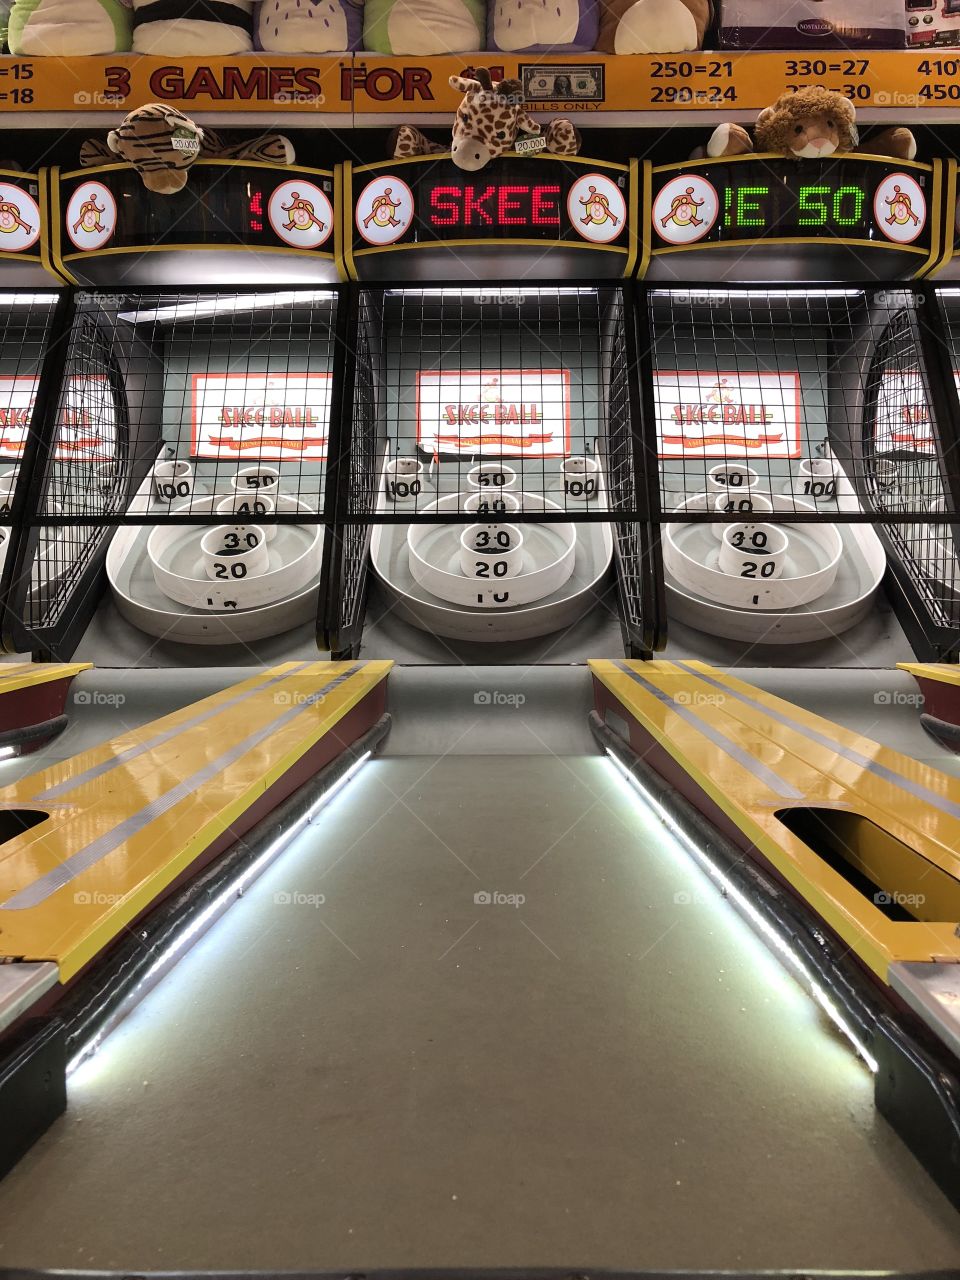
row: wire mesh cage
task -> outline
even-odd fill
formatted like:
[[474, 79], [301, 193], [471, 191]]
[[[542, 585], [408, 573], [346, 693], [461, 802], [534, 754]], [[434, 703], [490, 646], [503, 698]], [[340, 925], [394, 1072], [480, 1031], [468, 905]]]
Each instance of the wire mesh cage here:
[[[702, 289], [649, 289], [643, 302], [651, 333], [649, 368], [643, 368], [648, 423], [659, 458], [659, 495], [668, 567], [692, 575], [686, 562], [708, 559], [757, 582], [759, 588], [744, 603], [766, 608], [779, 590], [761, 580], [779, 576], [792, 538], [796, 563], [812, 560], [800, 577], [832, 564], [833, 579], [871, 556], [871, 539], [880, 543], [914, 610], [949, 649], [960, 622], [960, 570], [950, 522], [956, 519], [960, 469], [954, 445], [956, 386], [943, 387], [935, 312], [922, 295], [896, 289], [711, 287]], [[827, 606], [810, 588], [807, 610]]]
[[[645, 517], [634, 450], [636, 397], [631, 391], [627, 329], [634, 321], [621, 287], [483, 285], [472, 288], [361, 288], [356, 297], [356, 351], [350, 432], [338, 491], [336, 522], [343, 525], [342, 559], [329, 600], [328, 632], [334, 649], [355, 646], [359, 639], [368, 548], [383, 577], [405, 581], [409, 572], [423, 590], [469, 611], [531, 603], [528, 594], [543, 587], [542, 600], [579, 555], [581, 570], [589, 561], [592, 540], [609, 539], [608, 558], [617, 561], [630, 626], [642, 626], [641, 552], [633, 525]], [[562, 562], [538, 587], [515, 579]]]
[[[579, 592], [585, 608], [616, 570], [627, 652], [649, 653], [663, 641], [670, 584], [681, 570], [700, 582], [726, 560], [714, 590], [744, 594], [743, 609], [768, 609], [791, 555], [807, 616], [826, 609], [825, 577], [866, 599], [888, 567], [935, 652], [950, 658], [960, 647], [960, 468], [958, 461], [960, 290], [734, 286], [674, 289], [647, 285], [361, 287], [283, 292], [216, 290], [0, 295], [1, 456], [11, 464], [0, 478], [0, 531], [7, 534], [5, 645], [62, 654], [97, 604], [101, 569], [131, 595], [169, 590], [175, 607], [251, 614], [275, 587], [309, 603], [335, 653], [357, 650], [370, 565], [404, 597], [422, 596], [488, 629]], [[279, 578], [266, 572], [283, 544]]]
[[9, 526], [13, 519], [14, 493], [34, 416], [42, 367], [50, 346], [54, 318], [60, 295], [56, 293], [32, 293], [0, 291], [0, 464], [4, 469], [0, 481], [0, 526]]
[[[110, 546], [120, 551], [131, 586], [146, 573], [144, 591], [170, 586], [175, 604], [202, 609], [247, 608], [249, 559], [269, 554], [295, 573], [278, 572], [271, 591], [319, 583], [326, 456], [334, 394], [332, 370], [337, 291], [240, 292], [207, 290], [75, 294], [56, 401], [42, 430], [26, 505], [28, 534], [18, 566], [12, 604], [23, 648], [58, 639], [95, 606], [98, 593], [88, 589]], [[203, 592], [202, 538], [213, 529], [220, 561], [213, 568], [224, 581]]]
[[31, 440], [35, 436], [37, 419], [43, 408], [41, 400], [41, 374], [55, 344], [56, 320], [63, 296], [55, 292], [35, 293], [4, 291], [0, 293], [0, 599], [3, 603], [2, 633], [5, 648], [15, 648], [13, 632], [17, 620], [9, 605], [10, 584], [15, 575], [22, 518], [27, 507], [30, 468]]

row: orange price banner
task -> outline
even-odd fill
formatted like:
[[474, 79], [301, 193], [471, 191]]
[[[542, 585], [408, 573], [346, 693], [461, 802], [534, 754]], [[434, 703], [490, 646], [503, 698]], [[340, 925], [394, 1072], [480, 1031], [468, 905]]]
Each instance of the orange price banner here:
[[73, 112], [128, 111], [149, 101], [170, 103], [188, 113], [216, 111], [295, 112], [350, 114], [352, 107], [348, 72], [352, 61], [350, 54], [341, 57], [299, 58], [259, 55], [236, 58], [169, 59], [130, 55], [91, 58], [0, 58], [0, 112], [63, 111]]

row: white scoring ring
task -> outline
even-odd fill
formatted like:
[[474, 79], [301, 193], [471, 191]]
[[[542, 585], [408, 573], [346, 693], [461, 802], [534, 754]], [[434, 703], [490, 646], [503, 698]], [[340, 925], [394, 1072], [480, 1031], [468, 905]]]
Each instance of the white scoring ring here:
[[[233, 517], [239, 522], [255, 523], [259, 519], [274, 514], [277, 508], [277, 500], [268, 493], [252, 490], [248, 493], [238, 491], [217, 500], [216, 510], [219, 515]], [[265, 537], [268, 542], [275, 538], [277, 531], [276, 524], [264, 524], [263, 528]], [[246, 512], [239, 510], [242, 505], [262, 506], [264, 511], [259, 512], [255, 510]]]
[[404, 456], [389, 460], [384, 470], [384, 483], [387, 499], [397, 503], [405, 503], [417, 498], [422, 490], [424, 465], [418, 458], [408, 456]]
[[[792, 481], [792, 491], [801, 498], [833, 500], [836, 496], [838, 475], [840, 470], [839, 465], [833, 458], [803, 458], [799, 462]], [[818, 484], [822, 485], [822, 492], [810, 491]], [[832, 484], [832, 493], [828, 490]]]
[[[251, 465], [239, 469], [229, 481], [236, 492], [246, 494], [252, 492], [269, 496], [274, 496], [278, 493], [280, 485], [280, 472], [276, 467], [257, 465]], [[261, 479], [266, 483], [254, 484], [248, 483], [254, 477]]]
[[[487, 493], [498, 493], [518, 488], [519, 483], [517, 471], [508, 465], [497, 463], [487, 463], [474, 466], [467, 472], [467, 482], [470, 489]], [[485, 473], [494, 475], [501, 474], [504, 478], [503, 485], [487, 484], [481, 484], [479, 479], [480, 475]]]
[[584, 456], [576, 456], [562, 460], [561, 473], [564, 485], [564, 494], [569, 501], [584, 503], [596, 498], [600, 494], [601, 466], [597, 459]]
[[[311, 583], [320, 569], [323, 529], [321, 524], [301, 527], [312, 529], [313, 536], [307, 547], [288, 564], [282, 564], [258, 576], [230, 582], [211, 581], [207, 576], [187, 576], [168, 570], [163, 561], [164, 555], [182, 534], [182, 528], [172, 524], [161, 524], [152, 529], [147, 540], [147, 555], [157, 587], [167, 598], [188, 607], [206, 612], [234, 611], [224, 603], [228, 600], [235, 601], [238, 611], [274, 604], [295, 594]], [[174, 511], [186, 513], [212, 512], [218, 498], [210, 497], [185, 504]], [[279, 495], [278, 509], [310, 511], [309, 505], [300, 499]], [[198, 539], [198, 569], [202, 572], [200, 560]]]
[[[479, 580], [436, 567], [421, 555], [419, 548], [435, 527], [428, 525], [410, 525], [407, 535], [410, 572], [415, 581], [434, 596], [448, 603], [478, 609], [513, 607], [537, 602], [559, 589], [571, 576], [575, 567], [576, 529], [572, 521], [550, 525], [564, 543], [564, 549], [555, 560], [537, 569], [523, 572], [508, 580], [508, 600], [496, 600], [494, 595], [503, 594], [506, 584], [501, 580], [486, 587]], [[525, 512], [538, 509], [562, 511], [559, 504], [537, 495], [522, 493], [520, 497]], [[424, 513], [448, 510], [453, 513], [461, 511], [461, 495], [453, 492], [424, 508]]]
[[[459, 555], [461, 570], [465, 576], [473, 581], [490, 583], [514, 578], [522, 570], [524, 537], [518, 526], [506, 523], [479, 523], [468, 527], [461, 533]], [[491, 545], [491, 540], [505, 533], [508, 539], [506, 547]], [[482, 547], [477, 545], [483, 534], [487, 535], [487, 545]], [[502, 564], [505, 569], [498, 576], [494, 571]], [[486, 567], [486, 575], [478, 573], [479, 567]]]
[[[232, 582], [241, 581], [251, 576], [260, 576], [269, 569], [269, 554], [264, 529], [256, 524], [218, 525], [202, 534], [200, 542], [201, 557], [206, 575], [211, 580]], [[223, 545], [231, 537], [236, 538], [236, 547], [232, 550], [226, 550]], [[235, 569], [240, 566], [244, 569], [242, 574], [235, 573]]]
[[[496, 518], [520, 511], [520, 500], [518, 496], [505, 490], [497, 490], [492, 493], [481, 490], [465, 496], [462, 507], [464, 512], [474, 512], [482, 515], [487, 518], [492, 517]], [[482, 506], [487, 509], [481, 511]], [[494, 510], [489, 510], [492, 505]]]
[[[187, 497], [193, 492], [194, 485], [193, 466], [189, 461], [182, 460], [156, 462], [152, 470], [152, 475], [155, 497], [158, 501], [168, 503]], [[173, 494], [165, 491], [170, 489], [174, 490]]]
[[[708, 489], [717, 492], [746, 492], [755, 488], [760, 484], [760, 475], [756, 470], [747, 464], [738, 462], [721, 462], [711, 467], [707, 474], [707, 483]], [[724, 476], [730, 473], [738, 473], [744, 476], [743, 484], [730, 485], [725, 480], [721, 481], [719, 477]]]
[[[774, 581], [782, 575], [789, 548], [789, 537], [782, 526], [746, 522], [737, 524], [727, 524], [723, 531], [718, 561], [719, 569], [729, 576], [737, 578], [745, 576], [742, 569], [752, 566], [764, 582]], [[739, 534], [741, 541], [738, 546], [736, 539]], [[762, 571], [769, 567], [768, 574]]]
[[[741, 515], [745, 518], [760, 516], [770, 513], [773, 509], [772, 499], [765, 494], [756, 490], [747, 490], [735, 495], [726, 491], [717, 493], [713, 509], [721, 516], [729, 514]], [[728, 525], [727, 521], [719, 521], [710, 526], [718, 540], [722, 538], [724, 530]], [[730, 502], [737, 502], [737, 509], [729, 512], [725, 509]], [[701, 495], [707, 499], [713, 495]]]
[[[843, 552], [843, 541], [835, 523], [797, 525], [796, 532], [805, 534], [823, 550], [825, 563], [813, 573], [768, 580], [733, 577], [696, 560], [678, 545], [677, 536], [683, 525], [673, 521], [664, 527], [663, 554], [665, 567], [682, 588], [729, 608], [738, 608], [746, 611], [790, 609], [816, 601], [829, 590], [836, 578]], [[766, 495], [771, 497], [774, 511], [815, 511], [813, 505], [789, 495]], [[707, 509], [708, 494], [700, 494], [679, 505], [675, 511]], [[793, 527], [787, 524], [785, 529], [792, 531]]]

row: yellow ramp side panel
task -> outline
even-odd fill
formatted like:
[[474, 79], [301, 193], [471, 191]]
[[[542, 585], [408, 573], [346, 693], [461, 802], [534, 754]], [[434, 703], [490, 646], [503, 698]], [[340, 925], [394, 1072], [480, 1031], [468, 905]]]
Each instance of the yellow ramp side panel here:
[[[603, 660], [589, 663], [596, 679], [632, 715], [647, 736], [665, 750], [741, 833], [853, 949], [883, 978], [893, 960], [960, 960], [960, 940], [954, 935], [960, 911], [960, 781], [701, 662], [627, 662]], [[863, 879], [910, 904], [906, 919], [892, 918], [875, 896], [862, 891]], [[816, 850], [795, 832], [800, 828], [816, 834]]]
[[912, 663], [906, 662], [897, 664], [898, 669], [907, 672], [919, 679], [926, 679], [953, 686], [960, 687], [960, 665], [955, 664], [927, 663]]
[[0, 957], [57, 962], [62, 982], [73, 976], [151, 903], [357, 705], [386, 678], [391, 662], [348, 663], [291, 662], [261, 673], [219, 693], [26, 778], [0, 792], [0, 808], [47, 816], [0, 845]]
[[26, 662], [20, 663], [0, 664], [0, 695], [11, 693], [59, 680], [69, 679], [84, 671], [92, 669], [92, 663], [77, 663], [67, 664]]

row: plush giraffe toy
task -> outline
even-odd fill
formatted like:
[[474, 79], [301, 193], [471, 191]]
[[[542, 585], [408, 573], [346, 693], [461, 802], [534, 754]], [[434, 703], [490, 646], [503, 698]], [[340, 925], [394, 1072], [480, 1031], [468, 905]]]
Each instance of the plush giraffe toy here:
[[[521, 83], [517, 80], [503, 80], [494, 85], [486, 68], [473, 71], [472, 76], [450, 76], [450, 86], [465, 94], [455, 117], [450, 153], [453, 161], [460, 169], [473, 172], [481, 169], [491, 160], [512, 148], [519, 133], [544, 136], [547, 151], [560, 155], [578, 154], [581, 137], [572, 122], [564, 118], [552, 120], [542, 135], [541, 125], [524, 110]], [[392, 152], [395, 159], [446, 152], [444, 144], [433, 142], [414, 126], [402, 125], [392, 134]]]

